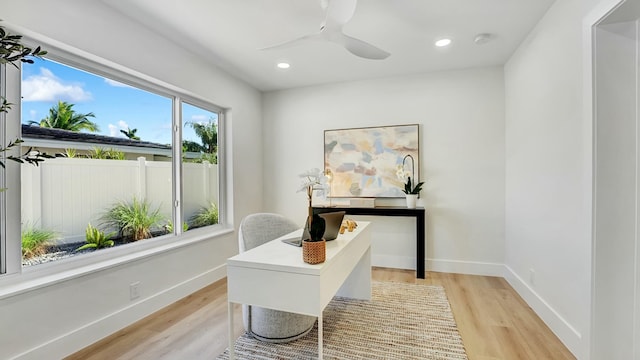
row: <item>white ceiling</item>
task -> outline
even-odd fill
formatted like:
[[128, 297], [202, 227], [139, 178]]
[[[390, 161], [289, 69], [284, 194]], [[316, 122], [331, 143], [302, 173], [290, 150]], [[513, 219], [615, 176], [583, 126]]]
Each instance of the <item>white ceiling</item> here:
[[[555, 0], [359, 0], [353, 19], [343, 27], [346, 34], [368, 42], [391, 53], [390, 57], [384, 60], [369, 60], [356, 57], [338, 45], [327, 42], [311, 42], [284, 49], [263, 50], [259, 49], [316, 32], [325, 16], [319, 0], [104, 0], [108, 5], [206, 59], [237, 77], [264, 91], [344, 81], [503, 64]], [[473, 40], [478, 33], [490, 33], [494, 35], [493, 40], [483, 45], [476, 45]], [[443, 49], [433, 46], [434, 40], [444, 36], [452, 37], [453, 44]], [[285, 71], [274, 67], [278, 61], [291, 62], [291, 68]]]

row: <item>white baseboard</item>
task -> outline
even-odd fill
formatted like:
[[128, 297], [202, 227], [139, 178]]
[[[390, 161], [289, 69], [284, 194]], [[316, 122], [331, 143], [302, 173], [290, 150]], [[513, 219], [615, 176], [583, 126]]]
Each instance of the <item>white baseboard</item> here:
[[416, 266], [415, 262], [415, 258], [407, 256], [396, 256], [380, 255], [372, 254], [372, 266], [390, 268], [400, 269], [415, 270]]
[[[462, 261], [454, 260], [432, 259], [427, 259], [425, 269], [429, 271], [455, 273], [474, 275], [493, 276], [497, 276], [502, 277], [504, 273], [505, 269], [503, 264], [483, 262]], [[392, 256], [382, 255], [372, 255], [372, 265], [381, 267], [416, 270], [415, 257]]]
[[427, 259], [426, 267], [427, 271], [453, 273], [473, 275], [477, 275], [498, 277], [502, 277], [504, 273], [504, 265], [497, 263], [452, 260], [434, 259]]
[[514, 289], [546, 324], [573, 354], [582, 354], [584, 345], [582, 338], [582, 334], [578, 331], [554, 309], [533, 289], [507, 265], [504, 265], [505, 268], [504, 277], [507, 281]]
[[29, 350], [13, 358], [22, 360], [33, 359], [62, 358], [71, 354], [108, 336], [181, 299], [226, 276], [226, 268], [224, 264], [151, 296], [120, 310], [83, 326]]

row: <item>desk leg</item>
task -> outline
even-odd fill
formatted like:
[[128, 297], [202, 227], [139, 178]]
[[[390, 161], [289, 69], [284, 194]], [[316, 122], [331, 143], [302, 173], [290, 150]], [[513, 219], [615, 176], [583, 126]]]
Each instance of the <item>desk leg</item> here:
[[229, 337], [229, 358], [230, 360], [234, 360], [235, 358], [235, 353], [234, 348], [235, 348], [234, 325], [234, 305], [232, 302], [228, 301], [228, 319], [229, 323], [228, 327], [229, 331], [228, 335]]
[[417, 251], [416, 258], [417, 256], [416, 277], [424, 280], [425, 276], [425, 260], [426, 262], [425, 253], [425, 241], [426, 243], [425, 234], [425, 220], [424, 216], [417, 215], [416, 218], [416, 222], [417, 230], [416, 228], [417, 242]]
[[321, 360], [323, 359], [323, 318], [322, 311], [321, 311], [318, 317], [318, 359]]

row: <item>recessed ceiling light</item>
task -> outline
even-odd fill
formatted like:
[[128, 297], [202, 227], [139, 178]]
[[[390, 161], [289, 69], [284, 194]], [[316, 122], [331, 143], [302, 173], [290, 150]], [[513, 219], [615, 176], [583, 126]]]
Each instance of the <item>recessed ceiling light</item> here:
[[281, 62], [276, 65], [279, 69], [288, 69], [290, 68], [290, 64], [286, 62]]
[[440, 39], [435, 42], [435, 46], [439, 47], [443, 47], [447, 46], [451, 44], [452, 40], [448, 38], [444, 38]]

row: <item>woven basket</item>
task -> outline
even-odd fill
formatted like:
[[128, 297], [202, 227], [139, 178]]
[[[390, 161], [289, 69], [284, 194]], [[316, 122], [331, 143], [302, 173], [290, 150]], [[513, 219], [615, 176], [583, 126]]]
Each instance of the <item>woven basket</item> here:
[[303, 262], [311, 264], [317, 264], [321, 263], [325, 261], [326, 253], [326, 243], [324, 239], [321, 241], [312, 242], [308, 241], [303, 241], [303, 252], [302, 250], [303, 258]]

